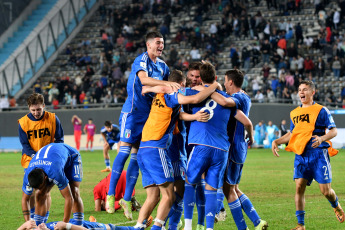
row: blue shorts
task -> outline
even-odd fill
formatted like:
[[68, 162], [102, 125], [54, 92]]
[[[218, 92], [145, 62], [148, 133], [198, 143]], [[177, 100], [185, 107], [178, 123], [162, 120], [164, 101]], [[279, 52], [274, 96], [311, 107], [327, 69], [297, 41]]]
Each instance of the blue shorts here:
[[129, 143], [133, 144], [141, 140], [141, 134], [144, 126], [149, 114], [128, 113], [125, 113], [121, 112], [119, 120], [120, 130], [120, 140], [123, 142]]
[[228, 155], [228, 151], [225, 151], [211, 147], [200, 145], [195, 145], [188, 160], [186, 173], [188, 180], [189, 184], [194, 184], [198, 183], [201, 179], [201, 175], [206, 172], [205, 180], [207, 184], [216, 189], [217, 189], [223, 186], [224, 175], [227, 163]]
[[111, 139], [107, 140], [107, 141], [110, 147], [111, 150], [113, 146], [113, 145], [119, 142], [120, 141], [116, 141], [112, 139]]
[[64, 169], [65, 174], [68, 180], [70, 181], [81, 182], [83, 177], [82, 160], [79, 152], [75, 153], [71, 156], [72, 165]]
[[158, 148], [140, 148], [137, 155], [137, 159], [140, 170], [142, 174], [142, 183], [144, 188], [145, 188], [151, 185], [159, 185], [163, 184], [167, 182], [174, 182], [174, 171], [169, 157], [168, 157], [166, 149]]
[[172, 165], [174, 173], [174, 181], [181, 180], [185, 181], [186, 165], [186, 160], [180, 159], [180, 160], [173, 162], [172, 161]]
[[316, 148], [316, 149], [307, 150], [301, 155], [295, 155], [294, 168], [294, 175], [293, 179], [303, 178], [309, 181], [308, 182], [307, 185], [310, 185], [314, 179], [320, 184], [326, 184], [331, 183], [332, 179], [332, 174], [329, 156], [327, 149]]
[[230, 185], [236, 185], [240, 183], [241, 176], [242, 174], [243, 164], [240, 164], [236, 163], [229, 159], [229, 160], [226, 172], [225, 178], [226, 182]]

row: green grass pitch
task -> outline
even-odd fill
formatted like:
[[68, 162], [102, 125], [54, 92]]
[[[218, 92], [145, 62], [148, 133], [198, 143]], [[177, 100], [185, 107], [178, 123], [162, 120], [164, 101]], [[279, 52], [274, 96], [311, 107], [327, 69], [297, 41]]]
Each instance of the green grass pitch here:
[[[294, 198], [295, 185], [292, 179], [293, 173], [293, 164], [294, 154], [280, 150], [280, 158], [274, 157], [270, 150], [260, 149], [251, 149], [248, 153], [248, 157], [244, 167], [240, 188], [251, 200], [259, 214], [261, 218], [269, 221], [269, 229], [276, 230], [290, 229], [296, 225]], [[21, 209], [21, 191], [23, 172], [20, 162], [21, 155], [18, 153], [0, 153], [0, 217], [1, 229], [9, 230], [16, 229], [23, 223], [23, 219]], [[81, 186], [81, 195], [84, 203], [85, 213], [85, 220], [91, 215], [96, 217], [99, 222], [126, 225], [134, 225], [136, 221], [128, 222], [124, 216], [123, 212], [119, 210], [114, 214], [108, 214], [105, 212], [94, 212], [93, 187], [108, 174], [99, 171], [105, 167], [102, 151], [87, 152], [81, 151], [82, 156], [84, 176]], [[345, 229], [345, 223], [341, 224], [337, 221], [329, 202], [321, 195], [317, 183], [313, 182], [311, 186], [307, 188], [306, 195], [306, 229], [325, 230], [329, 229], [336, 230]], [[333, 178], [332, 187], [336, 192], [343, 207], [345, 207], [344, 165], [345, 162], [344, 149], [339, 154], [331, 159]], [[50, 211], [49, 221], [61, 220], [63, 216], [63, 200], [57, 188], [55, 186], [52, 190], [52, 205]], [[215, 223], [215, 229], [220, 230], [236, 229], [235, 225], [226, 202], [224, 202], [228, 216], [225, 222]], [[136, 187], [136, 197], [142, 204], [145, 199], [145, 192], [141, 185], [141, 176]], [[247, 217], [246, 219], [249, 229], [255, 229]], [[197, 215], [195, 208], [194, 215], [193, 225], [195, 225]], [[111, 152], [111, 162], [115, 157], [115, 152]], [[134, 212], [134, 219], [138, 218], [138, 213]]]

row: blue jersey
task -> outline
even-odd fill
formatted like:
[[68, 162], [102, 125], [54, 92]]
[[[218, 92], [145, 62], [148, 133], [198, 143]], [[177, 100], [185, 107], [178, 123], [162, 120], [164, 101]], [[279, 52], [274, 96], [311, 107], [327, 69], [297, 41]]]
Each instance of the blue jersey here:
[[118, 141], [120, 140], [120, 127], [118, 125], [112, 124], [112, 129], [109, 133], [104, 125], [101, 130], [102, 135], [103, 133], [106, 137], [107, 141], [109, 140]]
[[[166, 130], [161, 131], [165, 133], [164, 134], [159, 140], [155, 140], [141, 141], [140, 147], [146, 147], [163, 148], [167, 148], [170, 146], [172, 138], [172, 134], [175, 127], [175, 124], [179, 114], [180, 107], [181, 107], [179, 103], [178, 102], [178, 92], [174, 93], [168, 94], [164, 94], [164, 100], [167, 107], [172, 108], [172, 112], [169, 118], [166, 118], [170, 120], [164, 120], [163, 122], [169, 122], [169, 124]], [[153, 127], [148, 125], [148, 124], [158, 126], [162, 126], [164, 125], [160, 123], [161, 121], [156, 118], [161, 115], [159, 110], [155, 110], [152, 109], [150, 113], [149, 117], [143, 129], [143, 138], [145, 138], [145, 131], [152, 132], [154, 131], [145, 130], [151, 127]], [[161, 104], [156, 104], [161, 102], [154, 102], [158, 108], [163, 105]], [[158, 112], [154, 114], [152, 114], [156, 111]]]
[[[245, 129], [242, 123], [236, 120], [234, 116], [231, 116], [228, 125], [228, 131], [229, 139], [230, 143], [229, 156], [232, 161], [236, 163], [242, 164], [246, 161], [247, 151], [248, 146], [245, 138]], [[237, 106], [231, 109], [234, 113], [236, 109], [241, 110], [248, 118], [251, 105], [251, 101], [249, 96], [244, 93], [239, 92], [231, 95]]]
[[[101, 230], [105, 230], [107, 229], [105, 225], [106, 224], [96, 222], [92, 222], [83, 220], [82, 225], [83, 223], [83, 227], [85, 227], [87, 229]], [[47, 228], [51, 230], [54, 230], [55, 225], [57, 225], [58, 221], [54, 221], [56, 222], [50, 222], [46, 224]], [[77, 222], [73, 219], [70, 219], [69, 223], [76, 225]]]
[[[315, 123], [315, 128], [312, 134], [313, 135], [321, 136], [325, 135], [326, 131], [326, 129], [331, 129], [336, 127], [332, 116], [329, 111], [326, 107], [323, 107], [319, 113], [319, 114]], [[327, 148], [331, 146], [327, 143], [327, 142], [323, 142], [317, 147], [320, 148]], [[311, 147], [313, 138], [311, 138], [307, 144], [305, 148], [306, 149], [314, 149]], [[294, 128], [295, 127], [293, 123], [290, 118], [290, 131], [291, 133]]]
[[65, 169], [73, 166], [73, 159], [75, 155], [79, 155], [79, 152], [74, 148], [70, 146], [63, 143], [54, 143], [47, 145], [39, 150], [31, 161], [25, 173], [23, 181], [22, 191], [28, 195], [32, 195], [32, 189], [30, 185], [28, 180], [28, 176], [31, 171], [36, 168], [41, 168], [46, 174], [48, 178], [49, 182], [53, 183], [58, 186], [59, 190], [63, 189], [68, 185], [69, 181], [65, 174]]
[[137, 57], [134, 61], [131, 72], [128, 79], [127, 86], [127, 92], [128, 96], [122, 109], [122, 112], [126, 113], [130, 113], [135, 112], [147, 114], [149, 113], [152, 101], [152, 97], [148, 96], [142, 96], [141, 92], [142, 90], [142, 84], [138, 76], [138, 71], [145, 71], [148, 75], [148, 76], [158, 80], [167, 80], [169, 73], [169, 69], [165, 62], [158, 58], [155, 63], [150, 59], [147, 52], [145, 52]]
[[178, 121], [178, 128], [179, 132], [178, 134], [174, 134], [172, 140], [171, 144], [168, 150], [169, 157], [170, 157], [172, 162], [174, 162], [178, 160], [187, 160], [187, 155], [185, 147], [186, 141], [186, 128], [183, 121], [179, 120]]
[[[230, 117], [231, 111], [230, 109], [217, 104], [215, 101], [210, 98], [192, 107], [193, 114], [199, 111], [204, 111], [209, 113], [210, 115], [208, 122], [203, 122], [195, 121], [191, 122], [190, 130], [188, 136], [188, 144], [194, 144], [203, 145], [227, 151], [229, 150], [229, 144], [227, 132], [227, 125]], [[186, 88], [185, 95], [193, 95], [198, 93], [198, 91]], [[226, 97], [230, 96], [221, 91], [216, 91]]]

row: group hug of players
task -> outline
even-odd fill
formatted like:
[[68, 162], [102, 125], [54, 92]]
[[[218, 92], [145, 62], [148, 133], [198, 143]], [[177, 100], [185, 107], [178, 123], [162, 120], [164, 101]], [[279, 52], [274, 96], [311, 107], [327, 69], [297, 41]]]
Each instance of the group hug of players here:
[[[110, 224], [93, 223], [83, 220], [83, 205], [79, 192], [79, 185], [82, 179], [82, 169], [80, 155], [77, 150], [67, 145], [55, 142], [61, 142], [56, 136], [61, 125], [55, 115], [44, 111], [42, 107], [32, 108], [36, 104], [28, 101], [30, 113], [19, 120], [19, 131], [23, 148], [23, 166], [28, 166], [24, 175], [22, 207], [26, 222], [18, 229], [30, 229], [36, 226], [40, 229], [89, 229], [98, 225], [100, 229], [132, 229], [137, 230], [146, 228], [152, 211], [158, 206], [152, 229], [168, 229], [175, 230], [181, 228], [180, 220], [184, 209], [184, 230], [192, 230], [193, 204], [198, 203], [198, 219], [197, 230], [210, 230], [214, 228], [215, 218], [222, 208], [224, 196], [226, 197], [235, 223], [238, 229], [249, 229], [244, 219], [242, 210], [253, 223], [255, 229], [268, 229], [268, 223], [261, 219], [247, 196], [238, 187], [247, 153], [248, 144], [246, 140], [245, 131], [247, 132], [248, 142], [253, 142], [253, 126], [248, 117], [251, 104], [249, 96], [241, 90], [244, 74], [238, 70], [226, 71], [224, 84], [226, 92], [221, 91], [218, 83], [214, 66], [207, 62], [191, 64], [187, 74], [190, 87], [186, 87], [186, 78], [180, 70], [170, 72], [168, 67], [160, 58], [165, 44], [162, 35], [157, 32], [151, 32], [146, 35], [147, 51], [135, 59], [127, 85], [128, 98], [123, 106], [120, 118], [120, 146], [113, 164], [106, 200], [106, 211], [113, 214], [116, 191], [126, 160], [131, 156], [127, 170], [125, 196], [119, 201], [128, 219], [132, 220], [131, 199], [140, 170], [142, 174], [142, 184], [146, 191], [147, 197], [140, 210], [137, 222], [134, 227], [123, 227]], [[49, 216], [50, 199], [49, 192], [54, 183], [58, 186], [65, 201], [65, 209], [63, 222], [44, 224]], [[51, 134], [41, 136], [46, 139], [45, 143], [35, 146], [35, 141], [30, 139], [27, 134], [29, 130], [39, 129], [38, 125], [31, 127], [33, 121], [51, 122]], [[344, 214], [335, 195], [328, 199], [334, 207], [339, 221], [343, 221]], [[292, 146], [298, 146], [293, 135], [282, 140], [278, 139], [273, 145], [272, 150], [279, 144], [290, 140]], [[36, 206], [29, 205], [33, 187], [36, 191]], [[298, 218], [299, 224], [295, 229], [306, 229]], [[329, 135], [321, 141], [319, 145], [334, 136]], [[25, 144], [32, 146], [33, 152], [28, 152]], [[327, 125], [327, 129], [334, 130], [335, 126]], [[30, 221], [30, 213], [33, 214], [34, 221]], [[41, 109], [40, 116], [34, 114]], [[69, 219], [73, 209], [73, 219]], [[296, 128], [301, 129], [299, 125], [294, 124]]]

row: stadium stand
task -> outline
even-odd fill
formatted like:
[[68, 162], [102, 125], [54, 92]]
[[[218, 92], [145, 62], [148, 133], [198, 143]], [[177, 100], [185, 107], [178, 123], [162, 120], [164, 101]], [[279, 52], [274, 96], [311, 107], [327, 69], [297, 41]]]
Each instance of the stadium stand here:
[[[239, 68], [247, 73], [243, 87], [255, 102], [298, 103], [296, 87], [301, 79], [310, 79], [316, 82], [317, 86], [316, 100], [328, 106], [341, 108], [345, 105], [344, 74], [345, 39], [342, 20], [345, 14], [344, 1], [322, 1], [315, 6], [313, 0], [297, 1], [279, 1], [277, 5], [266, 6], [266, 1], [204, 1], [202, 5], [199, 1], [187, 0], [183, 6], [176, 1], [166, 1], [154, 2], [151, 6], [149, 2], [105, 0], [85, 26], [48, 69], [26, 93], [18, 99], [18, 104], [24, 104], [24, 98], [33, 91], [42, 92], [46, 97], [48, 104], [54, 104], [54, 108], [65, 108], [88, 107], [92, 105], [110, 106], [124, 102], [126, 95], [126, 82], [130, 69], [129, 63], [145, 48], [143, 37], [148, 30], [158, 30], [164, 35], [166, 44], [163, 58], [172, 69], [177, 68], [185, 71], [191, 61], [208, 60], [216, 65], [218, 76], [222, 80], [226, 71], [231, 68]], [[263, 100], [257, 100], [262, 94]]]

